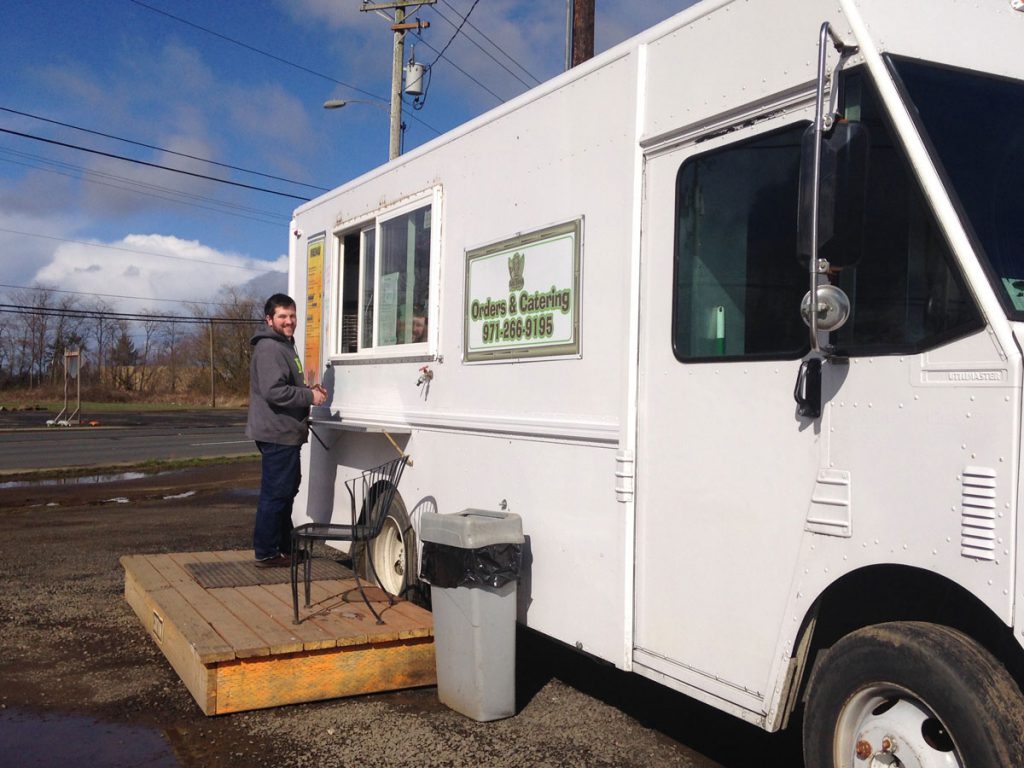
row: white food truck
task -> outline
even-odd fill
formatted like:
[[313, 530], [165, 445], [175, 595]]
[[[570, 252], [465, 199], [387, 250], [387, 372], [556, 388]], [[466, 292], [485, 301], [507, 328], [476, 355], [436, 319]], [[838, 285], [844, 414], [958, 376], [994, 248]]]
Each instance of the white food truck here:
[[1024, 766], [1024, 559], [1019, 525], [1024, 324], [1024, 13], [1022, 0], [707, 0], [467, 124], [298, 208], [290, 230], [290, 293], [298, 298], [306, 375], [324, 381], [332, 398], [313, 413], [295, 521], [348, 521], [344, 481], [405, 451], [410, 457], [383, 534], [371, 545], [386, 587], [397, 594], [417, 578], [417, 529], [422, 516], [477, 507], [521, 514], [527, 547], [517, 598], [520, 623], [772, 731], [801, 711], [806, 765]]

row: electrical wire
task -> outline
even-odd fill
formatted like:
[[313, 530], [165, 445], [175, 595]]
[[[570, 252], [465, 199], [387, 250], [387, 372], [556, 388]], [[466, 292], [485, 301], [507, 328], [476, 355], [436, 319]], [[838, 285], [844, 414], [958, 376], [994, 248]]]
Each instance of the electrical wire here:
[[[145, 183], [113, 174], [96, 171], [69, 163], [63, 163], [0, 147], [0, 155], [13, 155], [32, 159], [35, 163], [24, 162], [7, 158], [0, 158], [2, 162], [20, 166], [77, 180], [121, 190], [134, 195], [141, 195], [175, 204], [240, 218], [271, 226], [280, 226], [291, 219], [287, 216], [227, 202], [188, 193], [168, 187]], [[78, 173], [42, 167], [39, 163], [72, 169]], [[123, 182], [103, 181], [92, 176], [104, 177]], [[191, 202], [187, 200], [206, 201], [213, 205]]]
[[[500, 103], [507, 101], [459, 66], [449, 58], [444, 57], [444, 60], [457, 71], [495, 98]], [[431, 45], [418, 33], [412, 32], [420, 43], [437, 54], [437, 49]], [[439, 54], [435, 59], [435, 63], [443, 57]], [[427, 68], [429, 72], [433, 64]], [[425, 99], [425, 93], [423, 99]]]
[[454, 32], [440, 52], [435, 60], [430, 66], [432, 66], [442, 57], [456, 37], [459, 35], [463, 27], [480, 0], [474, 0], [473, 4]]
[[[512, 63], [533, 80], [537, 84], [543, 82], [527, 69], [508, 53], [485, 33], [470, 22], [467, 17], [465, 24], [475, 31], [496, 49], [500, 52]], [[440, 0], [460, 18], [463, 18], [460, 12], [447, 0]], [[436, 12], [436, 5], [430, 8]]]
[[0, 232], [22, 236], [71, 243], [110, 250], [146, 255], [194, 263], [204, 264], [261, 273], [274, 270], [266, 268], [252, 267], [208, 260], [199, 259], [156, 252], [122, 247], [54, 236], [27, 232], [5, 228], [0, 228]]
[[308, 202], [309, 198], [255, 186], [198, 173], [115, 154], [26, 133], [0, 127], [0, 132], [67, 148], [73, 149], [158, 169], [247, 189]]
[[[504, 70], [526, 88], [532, 87], [532, 85], [523, 79], [515, 72], [486, 49], [470, 36], [464, 33], [463, 37]], [[432, 10], [452, 27], [458, 26], [449, 19], [435, 6], [429, 6]], [[540, 81], [535, 78], [527, 72], [537, 85]], [[465, 23], [466, 19], [461, 20]]]
[[0, 111], [21, 116], [91, 134], [189, 159], [198, 161], [225, 168], [313, 189], [320, 191], [329, 191], [329, 189], [315, 185], [236, 166], [138, 141], [52, 119], [6, 107], [0, 106]]
[[[307, 67], [295, 63], [271, 53], [200, 25], [137, 0], [127, 0], [138, 6], [146, 9], [245, 49], [306, 73], [358, 92], [386, 105], [390, 103], [390, 99], [386, 98]], [[439, 136], [442, 132], [414, 115], [409, 115], [417, 122]]]
[[96, 297], [111, 298], [145, 301], [165, 302], [181, 304], [189, 304], [233, 307], [238, 303], [228, 302], [202, 301], [187, 299], [144, 297], [138, 296], [92, 292], [77, 291], [40, 286], [26, 286], [0, 283], [0, 288], [15, 289], [33, 291], [39, 290], [49, 293], [57, 293]]
[[212, 322], [230, 325], [248, 325], [261, 322], [262, 318], [238, 318], [218, 317], [198, 318], [193, 316], [173, 315], [160, 315], [145, 313], [125, 313], [106, 311], [37, 307], [9, 304], [0, 304], [0, 313], [8, 313], [22, 315], [87, 319], [103, 318], [136, 321], [158, 321], [188, 324], [207, 324]]

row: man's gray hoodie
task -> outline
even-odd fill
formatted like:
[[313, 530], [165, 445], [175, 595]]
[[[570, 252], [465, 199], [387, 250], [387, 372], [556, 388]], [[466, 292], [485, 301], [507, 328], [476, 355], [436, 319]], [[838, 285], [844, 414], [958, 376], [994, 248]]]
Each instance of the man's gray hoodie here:
[[260, 329], [250, 340], [252, 347], [250, 397], [246, 435], [256, 441], [288, 445], [300, 445], [306, 442], [308, 435], [307, 417], [313, 401], [313, 392], [305, 384], [293, 339], [281, 335], [268, 325]]

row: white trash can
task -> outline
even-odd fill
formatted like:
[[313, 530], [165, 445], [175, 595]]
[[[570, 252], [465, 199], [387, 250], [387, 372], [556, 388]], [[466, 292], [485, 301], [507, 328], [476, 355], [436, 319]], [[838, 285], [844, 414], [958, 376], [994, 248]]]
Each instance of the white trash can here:
[[423, 543], [420, 578], [431, 584], [438, 697], [443, 704], [477, 721], [490, 721], [515, 715], [515, 673], [516, 589], [524, 541], [520, 516], [510, 513], [468, 509], [453, 515], [427, 514], [420, 520], [420, 538]]

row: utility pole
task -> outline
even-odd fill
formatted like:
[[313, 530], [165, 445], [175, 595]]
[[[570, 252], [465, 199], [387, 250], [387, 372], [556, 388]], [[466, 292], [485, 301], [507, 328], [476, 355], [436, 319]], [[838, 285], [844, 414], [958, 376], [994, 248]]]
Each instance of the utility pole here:
[[392, 8], [395, 12], [394, 22], [391, 27], [394, 32], [390, 116], [389, 161], [401, 155], [403, 71], [405, 33], [411, 29], [421, 29], [429, 26], [429, 22], [406, 23], [406, 7], [414, 6], [434, 5], [438, 0], [394, 0], [382, 3], [370, 3], [364, 0], [360, 11], [381, 11]]
[[209, 333], [210, 343], [209, 347], [210, 359], [210, 386], [211, 408], [216, 408], [216, 403], [214, 353], [214, 323], [212, 317], [209, 321]]
[[567, 0], [567, 47], [566, 63], [567, 69], [576, 66], [593, 57], [594, 53], [595, 7], [596, 0]]

